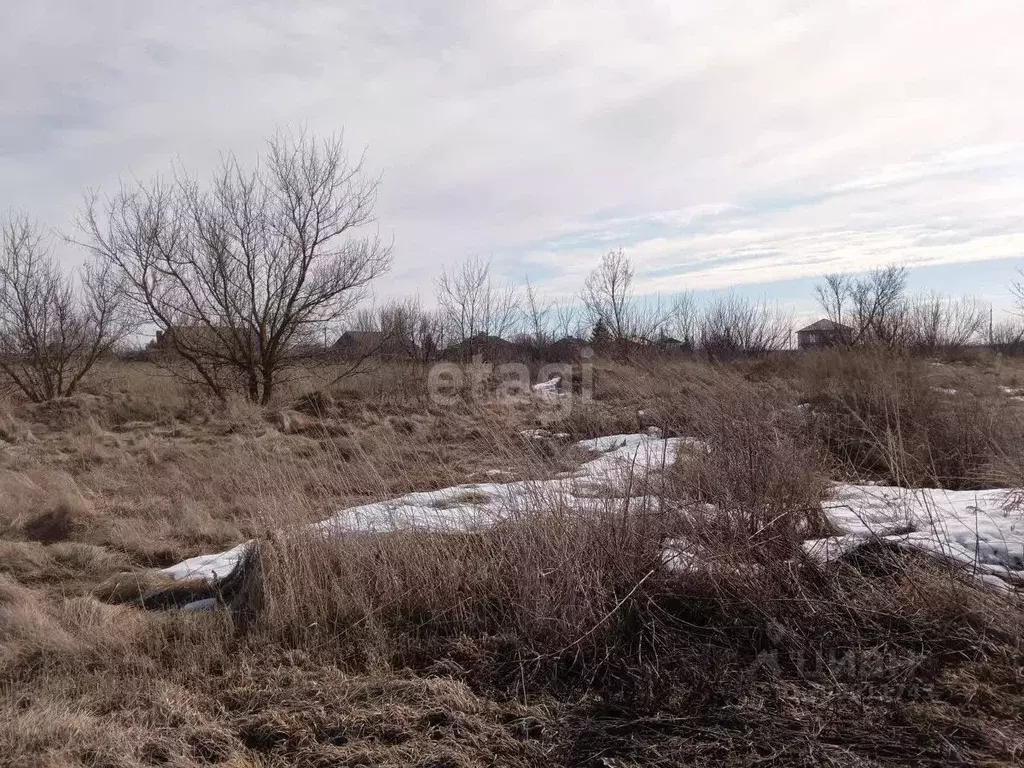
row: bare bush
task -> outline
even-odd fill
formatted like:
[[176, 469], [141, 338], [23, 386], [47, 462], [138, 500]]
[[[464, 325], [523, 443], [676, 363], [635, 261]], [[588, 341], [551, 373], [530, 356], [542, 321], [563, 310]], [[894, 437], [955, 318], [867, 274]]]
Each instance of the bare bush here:
[[744, 552], [740, 560], [752, 561], [790, 557], [803, 540], [823, 533], [827, 528], [821, 505], [828, 491], [827, 470], [823, 452], [805, 436], [801, 417], [790, 407], [785, 393], [745, 381], [738, 373], [725, 371], [673, 398], [673, 411], [666, 415], [669, 422], [706, 441], [707, 451], [698, 450], [676, 463], [671, 473], [673, 492], [689, 511], [686, 538], [718, 551]]
[[989, 344], [1013, 354], [1019, 354], [1024, 347], [1024, 322], [1012, 320], [1005, 320], [992, 326], [989, 335]]
[[576, 338], [581, 339], [586, 337], [589, 330], [586, 319], [579, 306], [571, 301], [559, 300], [553, 302], [552, 310], [553, 314], [552, 325], [553, 334], [556, 340], [564, 338]]
[[379, 307], [360, 309], [355, 315], [349, 330], [372, 332], [379, 335], [378, 340], [365, 351], [369, 355], [385, 354], [392, 357], [400, 357], [413, 361], [427, 363], [436, 359], [445, 342], [445, 330], [443, 320], [438, 313], [424, 308], [416, 296], [401, 300], [389, 300]]
[[786, 348], [789, 343], [792, 325], [792, 315], [761, 300], [751, 300], [735, 294], [730, 294], [711, 301], [700, 316], [696, 330], [699, 346], [711, 356], [747, 355], [764, 353]]
[[694, 295], [689, 292], [683, 292], [674, 297], [662, 328], [663, 333], [679, 341], [686, 347], [694, 350], [697, 346], [700, 323], [700, 309]]
[[850, 329], [837, 338], [848, 344], [874, 344], [892, 349], [912, 348], [929, 353], [963, 347], [978, 339], [986, 325], [988, 308], [977, 299], [969, 296], [951, 297], [935, 293], [914, 297], [906, 293], [906, 271], [903, 267], [891, 266], [873, 271], [862, 277], [838, 274], [826, 275], [823, 282], [816, 287], [818, 302], [831, 321]]
[[255, 555], [257, 560], [244, 566], [252, 575], [235, 606], [259, 631], [301, 647], [323, 636], [350, 652], [350, 662], [414, 658], [427, 645], [443, 652], [445, 638], [501, 636], [536, 668], [538, 657], [546, 656], [549, 671], [565, 658], [579, 658], [582, 675], [594, 674], [613, 647], [641, 662], [643, 639], [631, 622], [649, 594], [644, 582], [662, 571], [656, 516], [641, 514], [624, 518], [611, 498], [606, 513], [584, 516], [569, 510], [534, 510], [521, 519], [482, 533], [402, 534], [337, 541], [306, 535], [265, 543]]
[[987, 324], [989, 311], [988, 307], [974, 297], [966, 296], [955, 298], [934, 293], [911, 301], [907, 312], [908, 334], [910, 345], [919, 350], [929, 353], [934, 353], [941, 350], [961, 348], [979, 339]]
[[72, 395], [99, 358], [108, 352], [132, 330], [116, 277], [106, 264], [87, 263], [76, 277], [64, 272], [40, 226], [23, 216], [14, 216], [2, 224], [0, 235], [0, 370], [30, 399], [37, 402]]
[[551, 321], [555, 307], [555, 303], [548, 300], [538, 292], [536, 288], [527, 279], [524, 294], [524, 305], [523, 332], [529, 345], [535, 350], [539, 349], [551, 343], [554, 339], [551, 329]]
[[445, 343], [445, 330], [443, 321], [438, 312], [425, 309], [417, 297], [400, 301], [389, 302], [381, 311], [381, 322], [382, 330], [389, 338], [393, 338], [409, 359], [425, 363], [435, 360]]
[[390, 249], [374, 235], [356, 236], [355, 231], [372, 223], [378, 181], [365, 175], [362, 159], [350, 164], [340, 137], [319, 140], [302, 134], [274, 136], [255, 170], [247, 170], [230, 154], [205, 188], [184, 174], [174, 181], [126, 186], [103, 202], [95, 195], [89, 196], [81, 227], [86, 245], [124, 282], [126, 295], [147, 322], [157, 326], [192, 375], [221, 399], [238, 387], [254, 402], [269, 403], [274, 391], [301, 364], [322, 355], [321, 337], [356, 305], [368, 284], [390, 267]]
[[1024, 314], [1024, 270], [1017, 269], [1018, 279], [1012, 282], [1010, 286], [1010, 291], [1015, 301], [1016, 307], [1019, 313]]

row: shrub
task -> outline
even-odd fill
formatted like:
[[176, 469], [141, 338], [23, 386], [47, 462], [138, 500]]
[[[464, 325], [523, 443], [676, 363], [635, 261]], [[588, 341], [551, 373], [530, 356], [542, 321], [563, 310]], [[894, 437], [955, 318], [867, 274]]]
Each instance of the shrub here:
[[676, 429], [705, 441], [707, 449], [687, 453], [677, 462], [671, 474], [671, 492], [689, 511], [688, 537], [700, 540], [704, 546], [738, 548], [756, 559], [789, 556], [800, 541], [822, 532], [827, 527], [820, 505], [828, 490], [826, 467], [820, 450], [804, 438], [801, 415], [791, 407], [788, 394], [746, 381], [734, 373], [722, 372], [718, 377], [700, 385], [674, 403]]

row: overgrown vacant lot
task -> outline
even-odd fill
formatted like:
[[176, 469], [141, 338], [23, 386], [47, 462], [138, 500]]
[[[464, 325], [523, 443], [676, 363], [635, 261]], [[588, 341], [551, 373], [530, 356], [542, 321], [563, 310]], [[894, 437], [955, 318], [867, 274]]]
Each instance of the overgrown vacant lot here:
[[[464, 399], [455, 406], [430, 402], [425, 371], [409, 364], [371, 371], [327, 391], [282, 393], [270, 408], [207, 401], [146, 364], [108, 363], [75, 398], [40, 404], [0, 400], [0, 763], [22, 766], [260, 765], [499, 766], [1006, 764], [1024, 760], [1024, 617], [1016, 574], [985, 581], [958, 563], [911, 546], [914, 523], [820, 559], [804, 543], [838, 534], [824, 507], [839, 482], [984, 493], [1005, 488], [1005, 515], [1015, 514], [1024, 468], [1024, 368], [1014, 361], [941, 362], [861, 353], [827, 353], [724, 364], [652, 361], [598, 362], [592, 403], [572, 398]], [[499, 519], [441, 532], [428, 526], [329, 536], [303, 526], [345, 508], [472, 482], [477, 487], [442, 493], [431, 507], [440, 516], [488, 505], [505, 483], [531, 480]], [[666, 464], [629, 460], [596, 482], [576, 475], [570, 493], [556, 482], [601, 457], [578, 440], [651, 430], [676, 442]], [[197, 580], [173, 581], [159, 569], [252, 539], [238, 569], [213, 587]], [[213, 596], [215, 610], [183, 611], [180, 606]]]

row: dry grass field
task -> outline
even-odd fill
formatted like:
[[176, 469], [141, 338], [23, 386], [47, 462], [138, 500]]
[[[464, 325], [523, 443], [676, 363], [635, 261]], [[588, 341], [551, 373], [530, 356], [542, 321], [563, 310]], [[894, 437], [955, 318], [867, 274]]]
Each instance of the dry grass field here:
[[[0, 399], [0, 764], [15, 766], [340, 766], [1013, 765], [1024, 761], [1024, 608], [1017, 590], [992, 591], [933, 558], [878, 546], [826, 564], [802, 556], [801, 541], [830, 530], [821, 506], [835, 480], [969, 491], [1005, 487], [1010, 505], [1024, 482], [1024, 365], [1013, 360], [930, 361], [878, 354], [826, 352], [723, 364], [688, 361], [596, 362], [593, 401], [471, 398], [440, 406], [428, 397], [426, 369], [395, 363], [365, 372], [325, 392], [311, 384], [278, 394], [270, 407], [212, 401], [147, 363], [106, 362], [73, 398], [33, 405], [9, 393]], [[629, 471], [583, 512], [547, 497], [496, 526], [454, 533], [403, 531], [326, 538], [303, 526], [345, 507], [461, 484], [555, 477], [588, 459], [577, 440], [650, 429], [705, 441], [710, 450], [688, 452], [662, 471]], [[255, 540], [230, 586], [173, 582], [158, 569]], [[687, 568], [665, 559], [665, 541], [686, 540], [701, 553]], [[217, 596], [216, 611], [179, 611], [191, 597]], [[658, 503], [635, 512], [629, 501], [639, 487]]]

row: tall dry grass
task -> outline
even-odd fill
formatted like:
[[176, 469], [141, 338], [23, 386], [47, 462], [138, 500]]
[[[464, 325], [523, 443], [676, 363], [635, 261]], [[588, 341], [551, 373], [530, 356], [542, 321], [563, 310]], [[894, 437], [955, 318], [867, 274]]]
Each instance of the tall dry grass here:
[[[180, 400], [168, 411], [122, 407], [139, 389], [91, 396], [40, 411], [9, 403], [2, 496], [0, 516], [0, 754], [13, 765], [426, 765], [933, 764], [1015, 764], [1024, 752], [1019, 726], [1024, 612], [1018, 602], [977, 589], [922, 557], [871, 551], [824, 568], [793, 555], [802, 536], [821, 531], [820, 500], [833, 473], [909, 478], [928, 456], [906, 441], [879, 467], [839, 453], [843, 428], [878, 447], [911, 424], [917, 438], [948, 446], [973, 424], [940, 415], [971, 401], [917, 386], [927, 367], [895, 375], [892, 392], [879, 394], [890, 366], [865, 362], [861, 377], [838, 374], [817, 359], [774, 361], [772, 370], [673, 362], [637, 369], [615, 364], [598, 368], [596, 402], [567, 413], [542, 411], [533, 404], [467, 403], [437, 410], [388, 380], [303, 395], [266, 409], [210, 408]], [[581, 504], [547, 493], [509, 511], [502, 525], [450, 535], [411, 532], [323, 539], [300, 526], [341, 506], [475, 480], [549, 477], [582, 459], [564, 439], [528, 440], [518, 432], [538, 426], [586, 437], [654, 426], [707, 441], [710, 451], [691, 451], [665, 473], [625, 475]], [[194, 554], [227, 546], [252, 535], [258, 541], [226, 606], [205, 616], [99, 604], [87, 592], [112, 574]], [[989, 445], [1013, 446], [1012, 434], [980, 422]], [[983, 479], [985, 464], [966, 453], [961, 465]], [[662, 499], [629, 507], [623, 498], [644, 492]], [[795, 405], [815, 392], [838, 397], [811, 398], [818, 417]], [[905, 401], [903, 386], [915, 397], [895, 422], [887, 416]], [[934, 477], [948, 483], [963, 471], [952, 464]]]
[[684, 454], [672, 470], [670, 493], [687, 509], [688, 537], [703, 544], [705, 551], [731, 552], [734, 559], [750, 562], [791, 558], [803, 540], [825, 534], [829, 530], [820, 505], [829, 493], [829, 466], [826, 454], [814, 441], [807, 440], [804, 415], [792, 407], [792, 392], [785, 387], [771, 387], [751, 382], [736, 373], [725, 371], [708, 381], [696, 384], [672, 401], [675, 412], [664, 415], [676, 428], [702, 440], [704, 448]]
[[831, 351], [806, 358], [796, 373], [803, 400], [809, 406], [811, 438], [820, 444], [849, 478], [876, 479], [905, 486], [968, 489], [990, 488], [996, 480], [995, 458], [1004, 455], [1017, 455], [1024, 447], [1024, 421], [1014, 403], [981, 376], [959, 377], [954, 388], [941, 381], [929, 361], [883, 352], [867, 351]]

